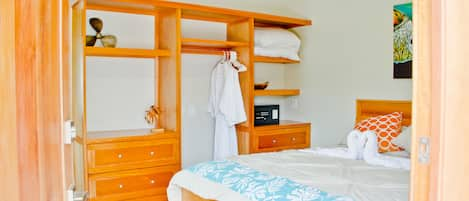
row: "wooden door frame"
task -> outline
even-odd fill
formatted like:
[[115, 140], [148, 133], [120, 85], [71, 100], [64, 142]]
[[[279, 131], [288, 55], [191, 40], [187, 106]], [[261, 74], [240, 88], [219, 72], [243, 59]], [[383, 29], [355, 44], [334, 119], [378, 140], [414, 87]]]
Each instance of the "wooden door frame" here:
[[[18, 137], [16, 134], [16, 100], [15, 57], [15, 33], [12, 31], [0, 31], [0, 129], [0, 159], [0, 179], [0, 195], [2, 195], [2, 199], [15, 201], [19, 200], [19, 186], [20, 184], [18, 180], [19, 174], [19, 164], [18, 162], [20, 159], [18, 155]], [[15, 1], [9, 0], [0, 0], [0, 30], [15, 30]]]
[[11, 201], [22, 201], [37, 200], [41, 201], [65, 199], [65, 191], [71, 178], [64, 161], [71, 157], [66, 157], [63, 152], [70, 148], [64, 145], [62, 130], [63, 115], [62, 106], [62, 71], [63, 59], [62, 38], [64, 34], [61, 30], [63, 24], [61, 8], [68, 0], [59, 1], [49, 0], [0, 0], [0, 7], [0, 45], [0, 94], [2, 95], [0, 105], [1, 112], [0, 131], [1, 146], [0, 150], [1, 181], [0, 191], [3, 199]]
[[[414, 44], [413, 73], [413, 112], [412, 116], [413, 120], [412, 133], [411, 175], [409, 200], [414, 201], [429, 201], [430, 179], [430, 164], [423, 164], [418, 161], [419, 140], [424, 137], [430, 138], [437, 134], [432, 131], [432, 113], [437, 111], [435, 107], [436, 103], [432, 101], [437, 94], [436, 86], [432, 86], [434, 72], [433, 71], [434, 68], [432, 56], [436, 56], [432, 50], [435, 38], [437, 34], [433, 34], [431, 30], [437, 28], [434, 19], [433, 10], [437, 0], [413, 0], [413, 8], [414, 12], [413, 17], [414, 28], [413, 39]], [[433, 145], [433, 149], [438, 148]]]
[[[0, 194], [8, 201], [30, 200], [33, 195], [35, 200], [63, 200], [67, 181], [64, 180], [65, 169], [63, 160], [56, 160], [66, 158], [62, 154], [64, 149], [62, 135], [62, 96], [61, 57], [60, 28], [61, 16], [59, 6], [64, 5], [52, 0], [28, 1], [24, 0], [0, 0], [0, 30], [14, 30], [16, 32], [0, 31], [0, 91], [1, 97], [0, 136], [1, 144], [0, 151], [1, 179]], [[442, 55], [446, 51], [440, 30], [444, 30], [441, 19], [445, 16], [441, 6], [446, 0], [414, 0], [415, 43], [414, 76], [414, 109], [413, 144], [410, 200], [416, 201], [439, 200], [442, 195], [442, 173], [441, 154], [443, 140], [441, 134], [442, 118], [441, 114], [446, 102], [442, 99], [444, 82], [449, 81], [442, 77], [446, 71]], [[417, 163], [418, 138], [428, 135], [432, 140], [432, 167]], [[434, 193], [429, 194], [430, 189], [435, 189]]]
[[[469, 16], [466, 11], [469, 7], [466, 0], [414, 0], [414, 68], [414, 116], [412, 156], [411, 185], [410, 201], [428, 201], [469, 200], [469, 176], [466, 172], [469, 167], [469, 158], [464, 156], [469, 140], [467, 133], [469, 118], [467, 114], [469, 110], [469, 95], [466, 90], [469, 86], [469, 75], [467, 71], [468, 62], [467, 55], [469, 51], [469, 24], [467, 20]], [[430, 164], [422, 164], [418, 162], [419, 141], [420, 137], [428, 137], [430, 141]]]

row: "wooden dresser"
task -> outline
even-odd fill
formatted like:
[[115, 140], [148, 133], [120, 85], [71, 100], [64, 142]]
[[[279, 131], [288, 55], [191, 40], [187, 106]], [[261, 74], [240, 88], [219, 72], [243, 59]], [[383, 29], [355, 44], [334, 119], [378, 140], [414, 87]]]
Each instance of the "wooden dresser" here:
[[[150, 200], [155, 201], [166, 200], [166, 189], [172, 176], [180, 170], [181, 162], [180, 144], [181, 134], [181, 90], [180, 73], [181, 69], [180, 32], [180, 9], [174, 8], [147, 10], [138, 10], [143, 6], [138, 4], [133, 5], [105, 0], [77, 0], [72, 6], [72, 60], [71, 79], [73, 120], [76, 127], [77, 138], [74, 152], [76, 187], [77, 191], [87, 191], [91, 201], [124, 201]], [[117, 48], [105, 47], [86, 46], [87, 33], [95, 33], [89, 25], [91, 17], [104, 17], [106, 12], [111, 12], [131, 21], [129, 14], [138, 15], [146, 18], [151, 26], [143, 30], [150, 32], [149, 37], [144, 39], [154, 43], [152, 48], [147, 49], [128, 47], [118, 43]], [[92, 73], [94, 69], [103, 66], [112, 66], [114, 62], [124, 60], [132, 64], [124, 66], [128, 72], [139, 72], [139, 76], [149, 72], [140, 70], [149, 66], [142, 64], [141, 60], [146, 59], [153, 73], [153, 83], [146, 86], [140, 85], [135, 90], [144, 91], [143, 87], [154, 91], [154, 98], [150, 101], [141, 93], [137, 93], [121, 90], [111, 97], [98, 93], [91, 93], [92, 89], [103, 87], [97, 82], [92, 82], [89, 78], [97, 75]], [[160, 110], [157, 120], [150, 125], [145, 122], [145, 113], [152, 104]], [[108, 114], [104, 120], [100, 108], [109, 106], [120, 113]], [[123, 118], [129, 108], [134, 112], [141, 113], [141, 117], [133, 116]], [[136, 23], [125, 23], [126, 29], [137, 29], [140, 25]], [[130, 101], [117, 106], [111, 104], [123, 99]], [[116, 74], [109, 73], [99, 77], [101, 81]], [[147, 129], [125, 130], [129, 128], [138, 128], [148, 124]], [[151, 128], [165, 129], [164, 131], [152, 133]], [[144, 100], [145, 104], [140, 105], [135, 99]], [[100, 62], [100, 65], [93, 65], [93, 59]], [[118, 123], [119, 118], [127, 120]], [[135, 123], [134, 119], [140, 119], [139, 123]], [[125, 123], [129, 120], [133, 122], [129, 125]], [[130, 107], [137, 104], [139, 107]], [[102, 102], [95, 100], [107, 100]], [[116, 89], [111, 88], [107, 91]], [[108, 18], [107, 22], [112, 20]]]
[[[239, 145], [241, 152], [248, 153], [272, 152], [290, 149], [297, 149], [306, 148], [310, 147], [310, 136], [311, 124], [309, 123], [300, 122], [287, 120], [283, 120], [277, 125], [256, 126], [252, 135], [247, 135], [247, 138], [240, 138]], [[242, 136], [242, 132], [237, 132], [241, 134]]]
[[[179, 140], [176, 134], [172, 132], [158, 133], [153, 134], [149, 132], [142, 135], [141, 133], [146, 131], [131, 130], [129, 131], [101, 132], [92, 132], [88, 133], [88, 140], [86, 156], [86, 160], [88, 183], [88, 191], [90, 200], [144, 200], [151, 198], [151, 200], [166, 200], [166, 189], [173, 174], [180, 169], [180, 147]], [[130, 136], [137, 133], [140, 136]], [[119, 135], [127, 135], [120, 138]], [[95, 139], [92, 137], [100, 137]]]

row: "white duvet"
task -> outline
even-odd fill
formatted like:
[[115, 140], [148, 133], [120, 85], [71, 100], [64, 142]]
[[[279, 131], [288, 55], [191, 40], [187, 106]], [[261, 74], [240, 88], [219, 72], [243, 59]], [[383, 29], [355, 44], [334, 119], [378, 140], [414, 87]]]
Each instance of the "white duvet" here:
[[[404, 201], [408, 200], [409, 186], [409, 171], [400, 169], [394, 169], [377, 166], [368, 165], [362, 160], [354, 160], [321, 156], [306, 152], [293, 150], [295, 151], [289, 151], [238, 156], [230, 159], [239, 163], [250, 167], [273, 175], [285, 177], [299, 183], [315, 187], [332, 194], [339, 195], [344, 195], [352, 198], [357, 201]], [[181, 195], [180, 188], [183, 187], [206, 199], [212, 199], [222, 201], [248, 201], [238, 194], [223, 186], [212, 182], [204, 178], [199, 177], [187, 171], [181, 171], [174, 176], [168, 189], [168, 199], [171, 201], [181, 201]]]

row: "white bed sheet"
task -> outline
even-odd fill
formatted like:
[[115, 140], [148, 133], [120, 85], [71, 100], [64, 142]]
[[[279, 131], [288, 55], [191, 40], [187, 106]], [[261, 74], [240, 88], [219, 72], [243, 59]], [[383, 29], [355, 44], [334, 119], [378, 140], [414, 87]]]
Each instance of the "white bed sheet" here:
[[[336, 158], [319, 156], [309, 153], [296, 150], [273, 153], [266, 153], [240, 156], [229, 159], [239, 163], [261, 171], [269, 173], [273, 175], [285, 177], [299, 183], [315, 187], [332, 194], [349, 196], [357, 201], [407, 201], [409, 190], [409, 171], [368, 165], [364, 161]], [[168, 189], [168, 198], [172, 201], [180, 201], [180, 186], [193, 192], [206, 199], [213, 199], [221, 201], [242, 200], [239, 196], [224, 187], [203, 178], [195, 178], [188, 171], [182, 171], [173, 178]]]

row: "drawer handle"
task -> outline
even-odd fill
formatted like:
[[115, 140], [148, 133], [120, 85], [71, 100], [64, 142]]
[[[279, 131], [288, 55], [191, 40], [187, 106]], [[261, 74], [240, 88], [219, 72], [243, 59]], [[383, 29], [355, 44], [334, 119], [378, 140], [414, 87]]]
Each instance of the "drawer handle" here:
[[276, 144], [277, 142], [276, 138], [275, 140], [274, 138], [272, 141], [273, 144]]
[[296, 141], [296, 137], [292, 137], [291, 139], [292, 141]]
[[154, 150], [153, 152], [152, 150], [150, 153], [150, 156], [154, 156], [155, 154]]
[[122, 154], [118, 154], [117, 156], [120, 160], [121, 158], [122, 160], [123, 156]]
[[122, 189], [123, 189], [124, 185], [123, 184], [119, 184], [119, 188]]
[[150, 182], [151, 184], [155, 184], [155, 180], [151, 180]]

